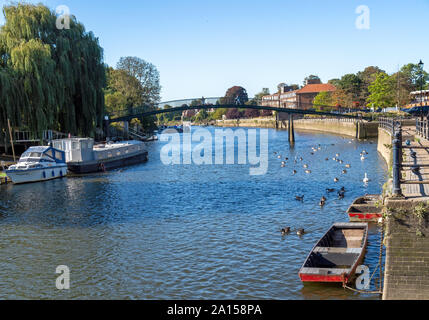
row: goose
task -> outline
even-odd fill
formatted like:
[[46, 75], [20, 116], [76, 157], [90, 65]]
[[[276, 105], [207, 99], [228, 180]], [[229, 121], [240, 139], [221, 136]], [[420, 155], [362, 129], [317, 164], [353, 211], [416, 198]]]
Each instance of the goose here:
[[369, 174], [365, 173], [365, 178], [363, 180], [364, 183], [369, 183], [370, 181], [369, 177], [368, 179], [368, 175]]
[[340, 157], [340, 154], [338, 153], [337, 152], [336, 157]]
[[340, 160], [339, 163], [342, 164], [345, 162], [342, 160]]
[[285, 168], [286, 166], [287, 165], [283, 164], [282, 163], [281, 168]]
[[283, 158], [279, 155], [278, 158], [279, 159]]
[[305, 160], [301, 157], [298, 159], [301, 161]]
[[298, 230], [297, 233], [298, 236], [303, 236], [305, 234], [305, 230], [301, 228], [301, 229]]
[[336, 190], [334, 189], [329, 189], [329, 188], [325, 190], [329, 193], [332, 193]]
[[295, 170], [293, 170], [293, 175], [296, 175], [297, 173], [297, 171]]
[[339, 180], [340, 179], [336, 178], [335, 177], [334, 182], [338, 183], [336, 182], [339, 182]]
[[306, 170], [308, 167], [308, 165], [306, 164], [303, 166]]
[[326, 203], [326, 201], [320, 201], [319, 205], [320, 207], [324, 207]]
[[344, 199], [345, 195], [344, 192], [339, 192], [338, 195], [340, 200]]
[[339, 190], [343, 193], [347, 192], [346, 191], [345, 187], [343, 187]]
[[327, 200], [325, 196], [322, 196], [321, 201], [326, 202]]
[[313, 172], [310, 170], [306, 170], [305, 173], [307, 174], [311, 174]]
[[343, 170], [342, 173], [343, 174], [347, 174], [347, 170]]
[[325, 161], [329, 161], [329, 158], [326, 158]]
[[297, 201], [299, 201], [303, 202], [304, 198], [304, 194], [303, 196], [297, 196], [295, 197]]

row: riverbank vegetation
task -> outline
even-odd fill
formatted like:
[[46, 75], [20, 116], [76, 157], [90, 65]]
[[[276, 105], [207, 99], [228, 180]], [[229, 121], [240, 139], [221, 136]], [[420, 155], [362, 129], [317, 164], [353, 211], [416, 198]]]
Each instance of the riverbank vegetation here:
[[[107, 115], [123, 112], [130, 112], [133, 108], [140, 107], [139, 112], [153, 110], [160, 99], [159, 73], [154, 65], [136, 57], [127, 57], [121, 58], [115, 69], [104, 64], [103, 51], [96, 36], [85, 28], [74, 16], [69, 16], [69, 27], [57, 28], [57, 15], [46, 6], [22, 3], [4, 5], [5, 24], [0, 27], [0, 123], [4, 136], [8, 118], [13, 128], [40, 134], [45, 130], [53, 130], [77, 136], [91, 136], [102, 135], [103, 119]], [[156, 127], [154, 116], [135, 120], [133, 124], [138, 124], [148, 132]]]
[[376, 109], [381, 108], [392, 108], [397, 106], [402, 108], [411, 103], [411, 92], [420, 90], [421, 86], [428, 88], [429, 74], [423, 70], [416, 64], [410, 63], [405, 65], [397, 72], [390, 75], [385, 71], [376, 66], [371, 66], [366, 68], [362, 71], [355, 74], [347, 74], [338, 79], [333, 79], [328, 82], [333, 85], [338, 89], [334, 92], [330, 93], [326, 92], [322, 92], [316, 97], [315, 102], [322, 105], [339, 106], [347, 108], [372, 108]]
[[3, 129], [7, 127], [7, 119], [10, 119], [12, 126], [38, 132], [48, 129], [52, 129], [76, 135], [93, 135], [97, 128], [101, 128], [104, 112], [104, 88], [106, 81], [105, 67], [103, 61], [103, 50], [94, 34], [86, 31], [84, 26], [74, 16], [70, 16], [70, 28], [58, 29], [56, 25], [57, 16], [48, 8], [42, 5], [22, 4], [4, 5], [5, 24], [0, 29], [0, 123]]
[[[107, 66], [107, 86], [105, 90], [105, 100], [106, 112], [111, 116], [119, 116], [129, 114], [146, 112], [155, 110], [155, 105], [159, 103], [161, 90], [159, 73], [156, 67], [152, 64], [138, 57], [122, 57], [117, 64], [116, 69]], [[156, 117], [146, 117], [133, 120], [131, 125], [140, 127], [138, 128], [149, 133], [156, 129]]]

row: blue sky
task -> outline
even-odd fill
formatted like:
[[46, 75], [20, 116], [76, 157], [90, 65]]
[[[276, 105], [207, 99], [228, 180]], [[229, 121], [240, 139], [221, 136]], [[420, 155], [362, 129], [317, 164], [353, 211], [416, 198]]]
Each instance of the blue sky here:
[[[367, 66], [376, 65], [390, 73], [396, 72], [399, 66], [411, 62], [417, 62], [421, 59], [429, 65], [429, 47], [428, 34], [429, 0], [323, 0], [294, 1], [288, 0], [243, 1], [239, 0], [160, 0], [156, 1], [142, 0], [105, 1], [99, 0], [43, 0], [25, 2], [42, 3], [53, 9], [60, 5], [67, 5], [75, 16], [98, 37], [104, 50], [106, 63], [114, 67], [121, 56], [138, 56], [154, 64], [160, 70], [163, 101], [204, 96], [222, 96], [232, 85], [242, 85], [252, 96], [266, 86], [273, 92], [279, 82], [300, 83], [308, 74], [317, 74], [325, 81], [362, 70]], [[370, 30], [358, 30], [354, 24], [358, 16], [355, 11], [361, 4], [370, 8]], [[4, 17], [0, 14], [0, 24], [4, 24]], [[0, 0], [1, 6], [10, 1]]]

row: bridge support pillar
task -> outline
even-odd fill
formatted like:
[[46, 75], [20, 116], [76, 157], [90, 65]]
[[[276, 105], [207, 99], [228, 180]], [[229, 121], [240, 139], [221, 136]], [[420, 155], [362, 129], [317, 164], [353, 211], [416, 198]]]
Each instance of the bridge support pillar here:
[[293, 115], [292, 113], [290, 114], [289, 115], [288, 131], [289, 143], [291, 144], [295, 144], [295, 140], [294, 125]]
[[129, 123], [128, 121], [124, 121], [124, 128], [125, 138], [128, 139], [129, 135]]
[[109, 141], [110, 139], [110, 134], [109, 129], [110, 125], [109, 118], [110, 117], [106, 116], [103, 121], [104, 133], [106, 141]]

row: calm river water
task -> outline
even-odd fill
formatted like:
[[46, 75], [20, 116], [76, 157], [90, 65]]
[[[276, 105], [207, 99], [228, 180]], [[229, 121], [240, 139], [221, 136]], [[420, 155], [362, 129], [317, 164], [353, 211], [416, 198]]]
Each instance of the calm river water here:
[[[297, 274], [310, 250], [334, 222], [348, 222], [346, 211], [353, 199], [367, 193], [380, 193], [387, 176], [386, 164], [376, 150], [376, 141], [359, 142], [338, 136], [312, 133], [297, 133], [297, 142], [294, 150], [289, 148], [286, 131], [269, 130], [269, 169], [267, 175], [250, 177], [247, 165], [219, 165], [207, 166], [187, 165], [165, 166], [160, 160], [160, 150], [166, 143], [158, 142], [148, 144], [150, 162], [109, 173], [20, 186], [1, 186], [0, 194], [0, 299], [275, 299], [376, 299], [380, 297], [353, 293], [336, 286], [317, 285], [303, 286]], [[375, 225], [371, 231], [369, 247], [365, 263], [373, 272], [378, 262], [380, 236]], [[67, 265], [71, 271], [71, 290], [57, 291], [55, 284], [58, 265]], [[281, 236], [280, 229], [288, 225], [293, 229], [304, 228], [308, 233], [300, 239], [295, 233], [285, 237]], [[348, 191], [344, 200], [338, 200], [336, 193], [327, 196], [325, 189], [343, 187]], [[346, 175], [341, 174], [344, 167], [331, 159], [337, 154], [352, 167]], [[274, 152], [290, 159], [284, 169]], [[327, 204], [322, 210], [317, 203], [324, 194], [329, 198]], [[360, 153], [364, 150], [370, 152], [365, 162], [360, 161]], [[306, 194], [304, 203], [296, 202], [295, 195]], [[372, 180], [367, 187], [362, 181], [366, 172]], [[311, 155], [311, 147], [320, 145], [322, 150]], [[305, 174], [303, 163], [309, 164], [312, 174]], [[294, 164], [294, 157], [303, 157], [305, 161]], [[334, 183], [334, 177], [340, 177], [340, 183]], [[299, 173], [292, 175], [294, 168]]]

